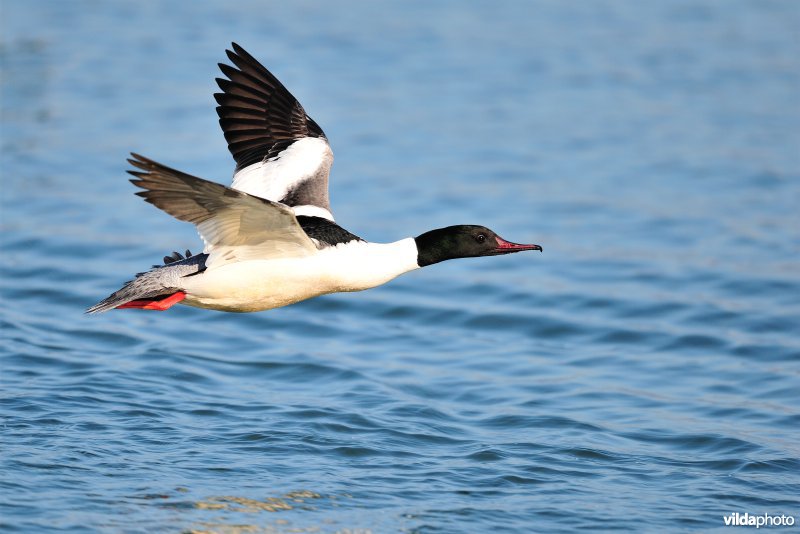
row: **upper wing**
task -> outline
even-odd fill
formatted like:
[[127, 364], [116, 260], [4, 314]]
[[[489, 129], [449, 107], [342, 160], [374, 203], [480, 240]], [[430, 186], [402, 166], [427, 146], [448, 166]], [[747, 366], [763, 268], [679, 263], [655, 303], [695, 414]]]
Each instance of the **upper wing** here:
[[208, 267], [241, 260], [305, 256], [316, 252], [316, 247], [299, 225], [293, 212], [289, 207], [175, 170], [137, 154], [128, 163], [141, 170], [128, 170], [136, 179], [130, 181], [145, 190], [136, 194], [174, 217], [195, 224], [206, 245], [205, 250], [209, 257], [206, 263]]
[[328, 176], [333, 160], [333, 154], [322, 129], [308, 116], [299, 102], [268, 70], [237, 44], [232, 43], [233, 51], [225, 51], [235, 67], [219, 63], [220, 70], [230, 79], [217, 78], [217, 83], [223, 92], [214, 95], [218, 103], [217, 112], [230, 151], [237, 163], [232, 188], [290, 206], [297, 214], [321, 216], [333, 221], [328, 196]]

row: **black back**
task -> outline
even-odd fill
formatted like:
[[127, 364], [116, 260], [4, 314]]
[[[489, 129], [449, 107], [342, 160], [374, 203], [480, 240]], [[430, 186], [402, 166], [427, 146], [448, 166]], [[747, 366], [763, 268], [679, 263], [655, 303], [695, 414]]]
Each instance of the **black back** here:
[[316, 240], [324, 246], [332, 246], [353, 241], [364, 241], [363, 239], [351, 233], [335, 223], [327, 219], [320, 217], [300, 215], [296, 217], [301, 227], [309, 237]]

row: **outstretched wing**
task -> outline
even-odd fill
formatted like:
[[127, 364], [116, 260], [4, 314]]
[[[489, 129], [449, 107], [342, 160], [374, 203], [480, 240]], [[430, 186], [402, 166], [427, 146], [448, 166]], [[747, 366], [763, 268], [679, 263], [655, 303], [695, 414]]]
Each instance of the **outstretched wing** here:
[[316, 247], [300, 226], [292, 210], [285, 205], [255, 196], [175, 170], [137, 154], [132, 154], [133, 158], [128, 160], [137, 170], [128, 170], [136, 179], [130, 180], [133, 184], [145, 190], [136, 194], [176, 218], [194, 224], [205, 243], [205, 252], [210, 255], [206, 263], [207, 267], [216, 266], [235, 261], [305, 256], [316, 252]]
[[214, 95], [219, 105], [217, 110], [228, 147], [236, 162], [232, 188], [292, 207], [296, 214], [318, 216], [333, 220], [328, 199], [328, 178], [333, 159], [333, 154], [322, 129], [307, 114], [299, 102], [268, 70], [237, 44], [233, 42], [232, 49], [225, 52], [235, 67], [219, 63], [220, 69], [228, 79], [217, 78], [217, 83], [223, 92]]

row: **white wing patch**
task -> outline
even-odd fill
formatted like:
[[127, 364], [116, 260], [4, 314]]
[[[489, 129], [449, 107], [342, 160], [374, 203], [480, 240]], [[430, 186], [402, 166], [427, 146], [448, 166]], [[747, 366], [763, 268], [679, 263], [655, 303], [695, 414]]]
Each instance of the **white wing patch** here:
[[[306, 137], [296, 141], [274, 158], [248, 166], [234, 174], [232, 188], [249, 194], [277, 202], [281, 202], [295, 187], [309, 180], [321, 180], [325, 182], [321, 190], [327, 191], [327, 179], [333, 160], [332, 150], [324, 138]], [[326, 196], [317, 202], [292, 207], [297, 214], [313, 215], [320, 216], [333, 221], [333, 217], [329, 210], [325, 208], [328, 204]]]

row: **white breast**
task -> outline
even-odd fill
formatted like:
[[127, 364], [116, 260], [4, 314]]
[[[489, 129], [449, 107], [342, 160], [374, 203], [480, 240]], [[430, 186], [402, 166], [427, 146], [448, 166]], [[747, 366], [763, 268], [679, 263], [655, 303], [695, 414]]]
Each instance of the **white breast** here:
[[309, 257], [254, 260], [228, 264], [216, 269], [210, 268], [201, 275], [185, 279], [187, 295], [186, 304], [207, 308], [231, 311], [257, 311], [279, 307], [324, 294], [338, 292], [358, 291], [378, 286], [406, 272], [418, 268], [416, 243], [413, 237], [387, 244], [356, 242], [323, 249]]

